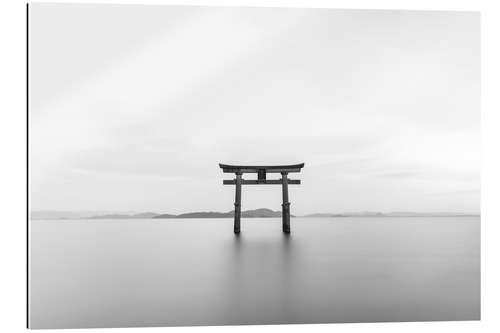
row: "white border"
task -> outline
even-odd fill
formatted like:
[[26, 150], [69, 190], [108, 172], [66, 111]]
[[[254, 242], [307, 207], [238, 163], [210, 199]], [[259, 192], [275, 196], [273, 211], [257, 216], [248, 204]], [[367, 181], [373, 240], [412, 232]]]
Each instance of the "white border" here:
[[[482, 44], [482, 224], [482, 320], [478, 322], [429, 322], [407, 323], [294, 325], [264, 326], [187, 327], [177, 328], [130, 328], [125, 330], [132, 332], [167, 330], [171, 332], [227, 332], [231, 331], [246, 332], [257, 329], [267, 332], [285, 330], [295, 332], [304, 330], [316, 332], [327, 332], [333, 329], [340, 332], [418, 332], [424, 331], [483, 332], [500, 332], [500, 307], [499, 300], [500, 270], [497, 265], [500, 245], [499, 182], [500, 161], [498, 144], [500, 140], [499, 119], [500, 108], [498, 96], [500, 92], [500, 10], [499, 1], [463, 0], [353, 0], [349, 1], [321, 0], [226, 0], [130, 1], [126, 0], [116, 1], [104, 0], [100, 1], [76, 1], [98, 3], [128, 3], [247, 6], [343, 8], [437, 10], [472, 10], [481, 12]], [[26, 162], [25, 47], [25, 0], [1, 0], [0, 5], [0, 166], [0, 227], [0, 331], [19, 332], [25, 330], [26, 318], [26, 168]], [[125, 329], [106, 329], [105, 332], [117, 332]], [[95, 332], [84, 329], [77, 332]], [[68, 1], [51, 0], [60, 3]], [[61, 333], [67, 330], [56, 330]]]

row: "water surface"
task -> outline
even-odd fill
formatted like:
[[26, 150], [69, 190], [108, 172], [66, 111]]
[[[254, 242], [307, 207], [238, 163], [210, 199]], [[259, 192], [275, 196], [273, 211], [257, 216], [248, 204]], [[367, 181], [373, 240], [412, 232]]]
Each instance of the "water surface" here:
[[31, 221], [31, 258], [30, 319], [32, 328], [71, 328], [194, 325], [308, 323], [452, 320], [474, 320], [480, 317], [480, 217], [413, 218], [292, 218], [292, 235], [281, 234], [281, 219], [242, 219], [242, 235], [235, 237], [231, 219], [55, 220]]

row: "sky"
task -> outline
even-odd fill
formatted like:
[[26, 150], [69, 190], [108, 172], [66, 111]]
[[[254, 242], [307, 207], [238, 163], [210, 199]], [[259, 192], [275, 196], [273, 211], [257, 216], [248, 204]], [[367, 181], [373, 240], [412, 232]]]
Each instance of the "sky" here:
[[[480, 67], [479, 12], [455, 12], [166, 6], [31, 3], [30, 7], [29, 148], [31, 210], [91, 210], [177, 213], [192, 211], [232, 211], [235, 186], [222, 186], [222, 180], [233, 178], [219, 169], [218, 164], [279, 164], [306, 163], [302, 172], [288, 177], [302, 180], [302, 185], [290, 185], [291, 214], [365, 211], [480, 212]], [[281, 187], [271, 186], [244, 186], [242, 196], [242, 209], [268, 208], [281, 210]]]

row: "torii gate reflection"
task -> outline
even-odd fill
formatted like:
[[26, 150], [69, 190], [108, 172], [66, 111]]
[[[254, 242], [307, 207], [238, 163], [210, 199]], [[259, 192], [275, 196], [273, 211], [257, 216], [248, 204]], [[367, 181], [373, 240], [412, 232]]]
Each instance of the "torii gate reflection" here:
[[[223, 185], [235, 185], [235, 194], [234, 229], [234, 233], [239, 234], [240, 232], [241, 206], [241, 185], [270, 185], [282, 185], [282, 196], [283, 200], [282, 207], [282, 217], [283, 233], [290, 233], [290, 204], [288, 194], [288, 184], [300, 184], [301, 180], [288, 179], [288, 173], [299, 172], [304, 167], [304, 163], [300, 164], [288, 165], [260, 166], [246, 166], [236, 165], [218, 164], [224, 173], [234, 173], [237, 178], [230, 180], [223, 180]], [[248, 180], [242, 179], [243, 173], [257, 173], [259, 177], [255, 180]], [[266, 177], [267, 173], [281, 173], [281, 179], [275, 179], [267, 180]]]

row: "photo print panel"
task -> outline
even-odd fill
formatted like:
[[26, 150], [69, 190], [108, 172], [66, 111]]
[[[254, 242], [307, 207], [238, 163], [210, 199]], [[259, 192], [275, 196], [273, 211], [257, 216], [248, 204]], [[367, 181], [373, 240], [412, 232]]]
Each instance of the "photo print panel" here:
[[160, 326], [286, 324], [480, 320], [480, 14], [475, 12], [92, 4], [29, 3], [28, 8], [29, 229], [28, 318], [30, 329]]

